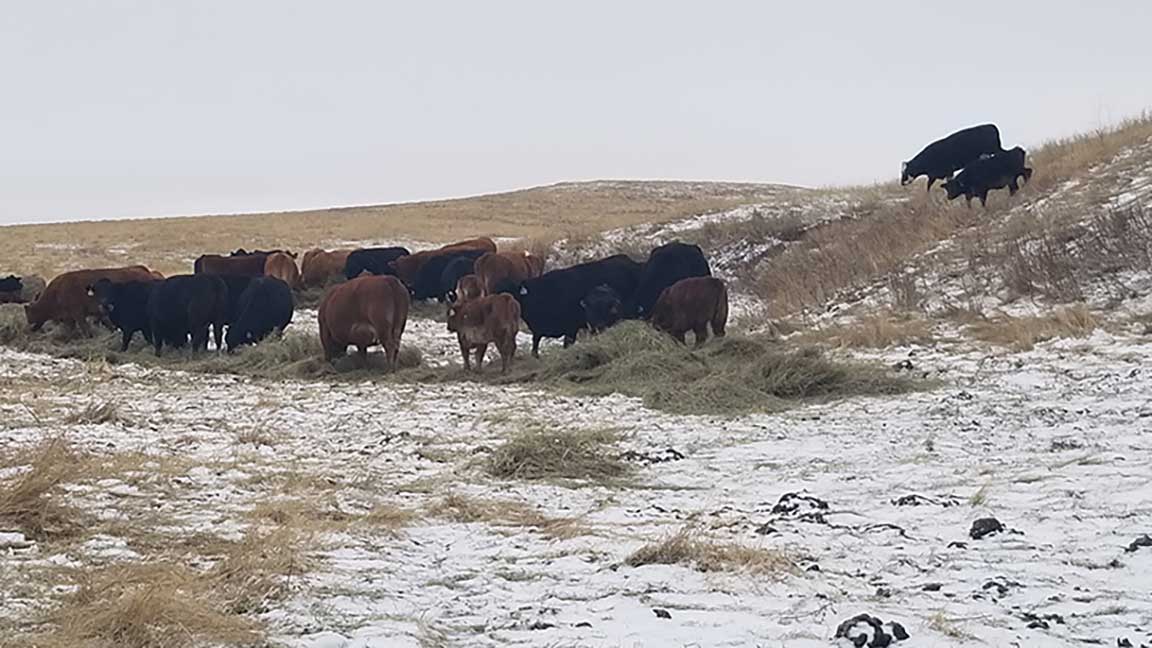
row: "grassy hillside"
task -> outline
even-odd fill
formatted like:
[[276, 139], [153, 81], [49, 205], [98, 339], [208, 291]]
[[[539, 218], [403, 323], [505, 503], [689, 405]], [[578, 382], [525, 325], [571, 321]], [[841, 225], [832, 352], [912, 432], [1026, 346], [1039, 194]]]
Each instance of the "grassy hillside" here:
[[229, 252], [237, 247], [282, 247], [295, 250], [322, 247], [348, 246], [356, 242], [389, 241], [442, 242], [480, 235], [522, 238], [554, 238], [643, 223], [661, 222], [766, 199], [788, 189], [764, 184], [612, 181], [608, 182], [566, 183], [505, 193], [442, 201], [291, 212], [9, 226], [0, 228], [8, 267], [0, 267], [0, 272], [33, 273], [51, 276], [68, 269], [142, 263], [166, 273], [190, 272], [191, 260], [204, 252]]

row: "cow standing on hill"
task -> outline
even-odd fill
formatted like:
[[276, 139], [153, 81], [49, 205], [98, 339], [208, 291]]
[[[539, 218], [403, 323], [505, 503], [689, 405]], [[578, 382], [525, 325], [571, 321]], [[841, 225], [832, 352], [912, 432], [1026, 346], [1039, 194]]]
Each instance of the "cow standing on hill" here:
[[1011, 196], [1019, 190], [1018, 179], [1022, 177], [1025, 183], [1032, 177], [1032, 169], [1026, 166], [1026, 151], [1020, 147], [1015, 148], [982, 158], [973, 162], [953, 178], [943, 183], [948, 199], [952, 200], [963, 194], [970, 209], [972, 197], [979, 197], [982, 206], [986, 207], [987, 194], [990, 190], [1008, 187]]
[[982, 156], [996, 154], [1002, 150], [999, 129], [993, 124], [985, 124], [964, 129], [931, 143], [910, 160], [902, 163], [901, 184], [907, 185], [923, 174], [928, 177], [928, 191], [937, 180], [951, 179], [954, 172], [964, 168]]

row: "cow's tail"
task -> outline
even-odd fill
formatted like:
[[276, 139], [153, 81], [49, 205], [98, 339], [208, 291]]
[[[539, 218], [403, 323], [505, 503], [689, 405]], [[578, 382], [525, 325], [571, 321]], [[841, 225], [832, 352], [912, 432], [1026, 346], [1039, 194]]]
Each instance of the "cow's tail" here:
[[728, 317], [728, 292], [725, 283], [721, 280], [715, 279], [719, 286], [719, 290], [717, 296], [711, 324], [712, 330], [715, 337], [722, 337], [725, 335], [725, 329]]

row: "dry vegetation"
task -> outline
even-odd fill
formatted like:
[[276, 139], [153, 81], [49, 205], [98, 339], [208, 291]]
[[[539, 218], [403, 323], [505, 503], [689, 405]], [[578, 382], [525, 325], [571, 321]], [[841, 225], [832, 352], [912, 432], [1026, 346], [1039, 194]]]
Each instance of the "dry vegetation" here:
[[534, 426], [511, 435], [505, 443], [494, 450], [488, 462], [487, 471], [494, 477], [534, 480], [541, 479], [568, 479], [606, 481], [616, 480], [626, 475], [630, 467], [617, 458], [612, 448], [617, 436], [610, 430], [571, 430], [545, 426]]
[[658, 542], [643, 546], [626, 559], [625, 564], [635, 567], [654, 564], [687, 566], [703, 572], [728, 571], [738, 571], [750, 573], [763, 577], [778, 577], [799, 572], [796, 557], [786, 551], [778, 549], [753, 547], [734, 543], [720, 542], [703, 537], [694, 529], [686, 528]]
[[932, 341], [933, 323], [921, 314], [909, 312], [899, 312], [887, 309], [857, 317], [852, 321], [835, 323], [822, 328], [805, 331], [797, 336], [794, 340], [805, 342], [823, 342], [833, 346], [851, 348], [884, 348], [914, 344], [924, 344]]
[[612, 182], [608, 183], [570, 183], [461, 199], [402, 204], [276, 213], [9, 226], [1, 228], [7, 260], [20, 260], [16, 267], [0, 268], [3, 273], [40, 274], [49, 277], [66, 270], [142, 263], [167, 274], [189, 272], [194, 257], [207, 252], [226, 253], [238, 247], [281, 247], [300, 251], [316, 247], [345, 247], [356, 241], [414, 241], [443, 242], [475, 235], [539, 239], [538, 244], [563, 236], [643, 223], [666, 221], [755, 201], [766, 191], [765, 185], [717, 183]]
[[63, 438], [52, 437], [36, 448], [17, 452], [0, 457], [4, 466], [27, 466], [26, 470], [16, 476], [0, 482], [0, 528], [23, 532], [26, 536], [39, 540], [66, 537], [78, 533], [85, 516], [64, 500], [60, 491], [61, 483], [76, 479], [81, 472], [82, 460]]
[[549, 517], [527, 502], [518, 500], [489, 498], [452, 493], [433, 504], [430, 508], [430, 514], [461, 523], [484, 523], [495, 527], [530, 528], [548, 537], [562, 539], [588, 534], [592, 531], [577, 518], [569, 517]]
[[1044, 315], [1016, 317], [1003, 314], [981, 319], [968, 325], [967, 330], [972, 337], [982, 341], [1020, 351], [1030, 350], [1038, 343], [1049, 339], [1067, 337], [1085, 337], [1091, 334], [1098, 326], [1097, 318], [1083, 304], [1067, 307], [1060, 307]]

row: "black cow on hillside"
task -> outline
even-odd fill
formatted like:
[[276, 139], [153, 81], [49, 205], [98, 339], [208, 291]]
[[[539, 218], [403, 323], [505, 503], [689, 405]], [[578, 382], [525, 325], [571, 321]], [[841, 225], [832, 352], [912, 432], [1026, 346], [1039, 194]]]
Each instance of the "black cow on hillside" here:
[[986, 206], [988, 192], [993, 189], [1008, 188], [1011, 196], [1019, 190], [1018, 179], [1022, 177], [1025, 183], [1031, 178], [1032, 169], [1025, 166], [1027, 152], [1019, 146], [975, 161], [954, 177], [943, 184], [950, 201], [963, 194], [970, 208], [972, 197], [979, 197], [982, 206]]
[[121, 331], [122, 337], [120, 351], [126, 352], [134, 335], [138, 330], [149, 344], [154, 343], [148, 306], [152, 292], [159, 280], [115, 282], [105, 279], [101, 279], [88, 288], [88, 293], [98, 301], [103, 315], [113, 326]]
[[8, 276], [0, 279], [0, 292], [18, 292], [22, 290], [22, 285], [21, 278], [14, 275], [8, 275]]
[[647, 318], [663, 290], [682, 279], [701, 276], [712, 276], [708, 262], [699, 246], [675, 241], [664, 244], [653, 249], [641, 272], [639, 284], [635, 295], [634, 304], [625, 304], [625, 315]]
[[409, 286], [413, 299], [424, 300], [436, 298], [442, 302], [446, 293], [455, 287], [455, 281], [448, 290], [444, 290], [445, 272], [450, 264], [462, 259], [474, 264], [475, 260], [487, 252], [487, 250], [479, 249], [447, 252], [434, 256], [426, 261], [420, 268], [415, 281], [413, 285]]
[[599, 333], [615, 324], [624, 317], [624, 308], [618, 293], [611, 287], [607, 285], [601, 285], [593, 288], [581, 299], [580, 304], [584, 312], [587, 325], [592, 333]]
[[219, 275], [200, 274], [196, 275], [176, 275], [155, 283], [149, 298], [148, 309], [155, 353], [159, 357], [164, 343], [180, 349], [187, 343], [190, 335], [193, 351], [206, 350], [210, 325], [217, 349], [221, 348], [224, 322], [227, 314], [228, 288]]
[[458, 280], [465, 275], [473, 274], [477, 257], [467, 256], [460, 256], [453, 259], [446, 264], [441, 274], [440, 284], [437, 299], [442, 302], [446, 301], [453, 303], [457, 300], [456, 289]]
[[226, 343], [229, 352], [233, 352], [239, 346], [258, 343], [274, 331], [283, 331], [291, 322], [295, 305], [292, 290], [285, 281], [272, 277], [262, 277], [251, 280], [238, 298], [236, 311], [229, 322]]
[[953, 173], [967, 166], [982, 156], [995, 154], [1001, 151], [1001, 142], [998, 128], [993, 124], [986, 124], [961, 130], [930, 144], [910, 160], [902, 163], [901, 185], [907, 185], [923, 174], [929, 178], [927, 188], [929, 191], [936, 180], [951, 179]]
[[375, 275], [394, 275], [395, 271], [390, 267], [390, 263], [396, 259], [411, 254], [407, 248], [398, 246], [357, 249], [351, 252], [346, 259], [344, 272], [347, 279], [355, 278], [365, 271]]
[[614, 289], [624, 303], [633, 299], [639, 280], [642, 265], [623, 254], [566, 268], [554, 270], [516, 285], [502, 285], [499, 290], [514, 293], [521, 306], [521, 315], [533, 333], [533, 355], [539, 357], [539, 341], [545, 337], [553, 338], [562, 337], [566, 348], [574, 342], [579, 330], [587, 327], [586, 316], [580, 302], [593, 288], [603, 284]]
[[243, 293], [256, 278], [251, 276], [243, 275], [221, 274], [218, 277], [224, 282], [227, 289], [227, 306], [225, 316], [225, 324], [232, 324], [236, 319], [238, 314], [240, 298]]

